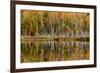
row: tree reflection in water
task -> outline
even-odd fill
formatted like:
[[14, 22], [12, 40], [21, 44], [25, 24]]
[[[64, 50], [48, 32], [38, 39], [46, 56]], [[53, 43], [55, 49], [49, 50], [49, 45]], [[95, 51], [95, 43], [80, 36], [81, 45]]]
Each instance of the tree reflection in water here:
[[73, 41], [54, 41], [50, 40], [52, 41], [48, 40], [47, 41], [45, 40], [43, 41], [33, 41], [25, 42], [21, 43], [21, 62], [35, 62], [50, 61], [61, 61], [76, 60], [88, 60], [89, 58], [89, 42], [85, 42]]
[[75, 12], [51, 11], [27, 10], [22, 9], [21, 12], [21, 62], [35, 62], [52, 61], [62, 61], [81, 60], [85, 60], [89, 59], [89, 39], [90, 31], [89, 33], [90, 27], [90, 13], [82, 12]]

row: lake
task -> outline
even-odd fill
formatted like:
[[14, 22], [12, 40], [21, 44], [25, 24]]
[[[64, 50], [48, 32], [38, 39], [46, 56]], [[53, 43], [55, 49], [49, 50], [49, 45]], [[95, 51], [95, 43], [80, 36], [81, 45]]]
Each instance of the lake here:
[[30, 39], [30, 40], [28, 39], [27, 41], [23, 40], [25, 41], [21, 41], [21, 62], [24, 63], [24, 62], [26, 63], [30, 62], [28, 63], [33, 62], [42, 62], [46, 61], [44, 62], [48, 61], [46, 62], [51, 61], [65, 61], [80, 60], [87, 60], [91, 57], [90, 56], [89, 41], [77, 41], [73, 40], [75, 41], [70, 40], [72, 41], [62, 40], [48, 40], [50, 39], [46, 40], [36, 40]]

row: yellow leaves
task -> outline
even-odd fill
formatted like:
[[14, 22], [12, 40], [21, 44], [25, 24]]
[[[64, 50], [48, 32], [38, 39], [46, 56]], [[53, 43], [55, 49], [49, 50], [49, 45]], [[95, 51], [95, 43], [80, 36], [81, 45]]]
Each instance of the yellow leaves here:
[[[63, 40], [63, 38], [57, 38], [59, 36], [64, 36], [64, 40], [67, 41], [72, 41], [70, 40], [76, 41], [76, 37], [82, 36], [83, 38], [84, 32], [83, 34], [83, 29], [88, 32], [87, 29], [89, 29], [89, 23], [90, 15], [87, 13], [68, 12], [61, 12], [45, 11], [28, 10], [21, 10], [21, 33], [23, 33], [23, 35], [21, 34], [24, 38], [25, 35], [26, 37], [30, 36], [32, 37], [37, 40], [37, 39], [39, 40], [40, 39], [34, 37], [42, 37], [41, 40], [42, 38], [42, 42], [43, 43], [39, 44], [35, 42], [34, 46], [35, 45], [40, 46], [39, 48], [33, 47], [31, 46], [30, 48], [29, 46], [25, 48], [28, 48], [29, 52], [26, 51], [25, 55], [27, 52], [29, 55], [29, 57], [24, 56], [25, 60], [25, 62], [30, 60], [31, 61], [31, 57], [33, 62], [38, 61], [54, 61], [58, 60], [56, 61], [63, 60], [74, 60], [85, 59], [89, 59], [89, 52], [88, 50], [85, 54], [84, 50], [82, 50], [83, 48], [79, 48], [79, 45], [78, 47], [74, 44], [75, 45], [71, 45], [71, 43], [67, 43], [69, 44], [67, 46], [59, 43], [62, 43], [58, 41], [61, 40]], [[49, 47], [47, 43], [50, 42], [53, 37], [53, 42], [54, 41], [58, 42], [59, 44], [56, 45], [56, 49], [55, 46], [53, 49], [54, 43], [52, 44], [52, 48]], [[46, 42], [46, 44], [43, 42], [43, 38], [47, 37], [47, 39], [50, 35], [52, 38], [50, 38], [49, 38], [48, 42]], [[56, 39], [55, 41], [54, 39], [55, 37]], [[65, 48], [63, 47], [67, 47], [67, 49]], [[31, 39], [32, 42], [32, 38]], [[78, 50], [80, 49], [80, 51]], [[29, 60], [27, 60], [28, 58]], [[22, 41], [21, 42], [22, 44]], [[59, 47], [60, 46], [62, 47]], [[60, 48], [57, 48], [58, 47]]]

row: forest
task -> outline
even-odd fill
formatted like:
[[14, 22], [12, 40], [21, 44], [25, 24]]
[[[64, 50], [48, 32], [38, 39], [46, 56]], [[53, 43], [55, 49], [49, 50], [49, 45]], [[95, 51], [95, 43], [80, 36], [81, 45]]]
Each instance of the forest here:
[[79, 37], [79, 36], [82, 37], [86, 36], [87, 38], [89, 35], [89, 13], [78, 13], [72, 12], [74, 13], [70, 12], [69, 13], [67, 12], [56, 12], [40, 11], [22, 10], [21, 13], [21, 35], [24, 36], [33, 36], [38, 35], [36, 36], [40, 35], [38, 36], [43, 35], [55, 35], [59, 36], [59, 35]]
[[61, 12], [47, 11], [29, 10], [21, 10], [21, 62], [33, 62], [50, 61], [55, 61], [72, 60], [78, 60], [89, 59], [89, 28], [90, 24], [89, 17], [90, 17], [89, 13], [70, 12]]

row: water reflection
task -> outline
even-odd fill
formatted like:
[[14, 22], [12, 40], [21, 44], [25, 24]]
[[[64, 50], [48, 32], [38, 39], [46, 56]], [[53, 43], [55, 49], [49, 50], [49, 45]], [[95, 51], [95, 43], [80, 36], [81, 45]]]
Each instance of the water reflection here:
[[34, 62], [49, 61], [60, 61], [75, 60], [84, 60], [89, 59], [89, 42], [85, 42], [73, 41], [49, 41], [43, 40], [45, 41], [38, 41], [22, 42], [21, 45], [21, 62]]

